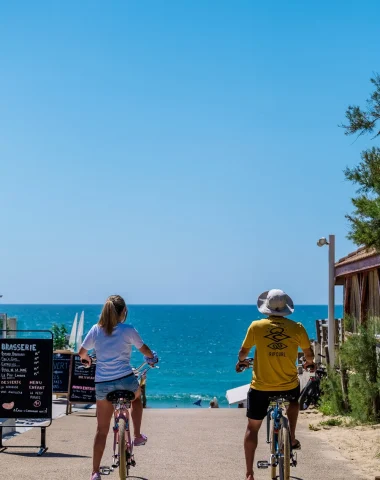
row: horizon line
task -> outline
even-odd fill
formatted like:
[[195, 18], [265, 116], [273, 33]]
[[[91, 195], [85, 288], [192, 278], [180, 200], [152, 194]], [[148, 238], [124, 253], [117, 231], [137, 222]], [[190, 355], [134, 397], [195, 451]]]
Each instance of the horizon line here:
[[[184, 306], [188, 307], [189, 306], [237, 306], [258, 307], [254, 302], [253, 304], [247, 303], [205, 303], [193, 303], [195, 304], [187, 303], [127, 303], [128, 306], [168, 306], [172, 307], [177, 306], [179, 307]], [[35, 306], [39, 305], [54, 306], [100, 306], [105, 305], [102, 303], [1, 303], [0, 306], [11, 306], [15, 305], [26, 306]], [[328, 306], [328, 303], [299, 303], [294, 306]], [[342, 307], [344, 304], [335, 304], [335, 307]]]

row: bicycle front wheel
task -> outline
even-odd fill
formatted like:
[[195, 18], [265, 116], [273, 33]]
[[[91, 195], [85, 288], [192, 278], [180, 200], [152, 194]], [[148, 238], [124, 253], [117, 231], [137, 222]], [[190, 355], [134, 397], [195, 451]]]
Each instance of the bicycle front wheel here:
[[119, 448], [119, 476], [120, 480], [125, 480], [129, 473], [129, 466], [127, 465], [126, 452], [126, 426], [124, 418], [120, 418], [118, 424], [119, 422], [119, 440], [118, 444]]
[[290, 435], [288, 423], [287, 419], [283, 417], [282, 420], [282, 425], [279, 434], [279, 449], [281, 454], [279, 464], [280, 480], [290, 480]]

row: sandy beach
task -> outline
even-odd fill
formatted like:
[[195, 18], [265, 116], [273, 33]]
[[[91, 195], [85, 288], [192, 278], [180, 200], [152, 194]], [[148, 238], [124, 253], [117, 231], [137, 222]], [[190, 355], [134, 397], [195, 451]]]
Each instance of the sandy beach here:
[[[144, 431], [149, 437], [148, 445], [134, 449], [137, 465], [132, 472], [134, 479], [145, 480], [193, 480], [197, 479], [228, 480], [244, 480], [244, 458], [242, 442], [246, 422], [244, 409], [165, 409], [147, 409], [144, 413]], [[80, 480], [88, 480], [91, 469], [92, 440], [96, 423], [93, 411], [86, 411], [58, 418], [47, 431], [48, 452], [42, 457], [36, 457], [37, 448], [18, 449], [11, 448], [0, 454], [2, 477], [6, 480], [18, 480], [23, 477], [32, 480], [58, 480], [65, 478]], [[328, 435], [330, 431], [322, 432], [309, 431], [309, 418], [302, 414], [298, 436], [303, 446], [298, 456], [299, 464], [292, 471], [292, 480], [319, 480], [323, 479], [340, 480], [373, 480], [375, 475], [369, 462], [366, 469], [362, 468], [357, 458], [349, 459], [344, 456], [334, 441], [329, 443]], [[38, 430], [31, 430], [5, 443], [9, 445], [38, 445]], [[263, 428], [257, 453], [257, 460], [267, 459], [269, 450], [265, 442]], [[256, 471], [256, 480], [269, 479], [269, 470]], [[111, 443], [109, 439], [104, 458], [104, 465], [110, 464]], [[109, 476], [110, 480], [118, 478], [115, 471]]]
[[[321, 425], [321, 422], [325, 422], [329, 417], [324, 416], [316, 410], [311, 410], [300, 413], [300, 425], [302, 429], [309, 428], [311, 436], [324, 442], [328, 442], [344, 456], [350, 464], [357, 466], [365, 477], [373, 480], [376, 475], [380, 475], [380, 425], [366, 425], [353, 427], [341, 426], [331, 426]], [[309, 425], [314, 429], [310, 430]]]

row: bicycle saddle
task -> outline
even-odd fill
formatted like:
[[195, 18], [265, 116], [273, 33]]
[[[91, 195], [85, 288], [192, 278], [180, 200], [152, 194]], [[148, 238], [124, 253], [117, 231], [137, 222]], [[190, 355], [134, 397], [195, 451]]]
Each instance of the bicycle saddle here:
[[271, 402], [284, 401], [292, 401], [294, 400], [294, 396], [288, 395], [277, 395], [279, 396], [269, 397], [269, 401]]
[[120, 399], [126, 400], [126, 401], [130, 402], [134, 400], [135, 396], [134, 392], [127, 390], [116, 390], [107, 394], [107, 400], [112, 402], [116, 402]]

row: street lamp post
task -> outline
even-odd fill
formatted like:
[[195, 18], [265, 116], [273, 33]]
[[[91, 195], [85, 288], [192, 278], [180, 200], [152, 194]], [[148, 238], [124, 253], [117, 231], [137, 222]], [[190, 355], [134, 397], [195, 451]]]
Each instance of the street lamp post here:
[[329, 256], [328, 269], [329, 273], [328, 290], [328, 345], [330, 361], [331, 366], [334, 366], [335, 362], [335, 235], [329, 235], [329, 239], [328, 241], [323, 237], [318, 240], [317, 245], [321, 247], [328, 244], [329, 250]]

